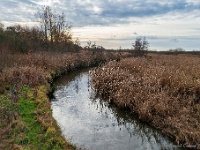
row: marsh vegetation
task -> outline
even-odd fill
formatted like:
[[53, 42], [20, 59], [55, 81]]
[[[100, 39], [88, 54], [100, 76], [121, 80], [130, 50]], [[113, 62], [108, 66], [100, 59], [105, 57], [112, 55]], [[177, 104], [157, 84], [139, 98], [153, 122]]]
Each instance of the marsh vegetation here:
[[54, 78], [66, 73], [82, 68], [93, 66], [103, 63], [112, 59], [116, 59], [117, 55], [109, 52], [101, 52], [81, 51], [77, 53], [44, 52], [46, 51], [38, 52], [34, 52], [26, 54], [16, 53], [11, 52], [3, 47], [1, 47], [0, 64], [0, 114], [1, 112], [0, 121], [0, 132], [3, 134], [0, 138], [0, 149], [40, 149], [75, 149], [75, 147], [65, 141], [61, 134], [59, 129], [54, 119], [53, 119], [50, 107], [50, 102], [47, 95], [52, 90], [50, 86]]
[[154, 128], [145, 123], [141, 122], [138, 118], [128, 111], [121, 109], [117, 106], [110, 103], [107, 98], [97, 97], [94, 89], [91, 83], [91, 77], [90, 73], [88, 73], [92, 71], [87, 69], [85, 70], [80, 70], [61, 77], [55, 81], [55, 86], [57, 87], [54, 93], [54, 97], [51, 104], [52, 108], [53, 116], [56, 120], [61, 129], [62, 133], [66, 139], [70, 140], [74, 144], [82, 148], [100, 150], [104, 149], [113, 150], [142, 149], [155, 150], [166, 149], [183, 150], [183, 148], [175, 143], [166, 136]]
[[105, 97], [109, 103], [113, 103], [123, 110], [127, 110], [134, 115], [136, 115], [140, 120], [153, 126], [176, 141], [176, 143], [195, 148], [199, 146], [200, 140], [200, 60], [199, 55], [184, 54], [184, 52], [175, 51], [177, 55], [171, 55], [174, 51], [167, 55], [156, 53], [146, 54], [149, 44], [145, 38], [137, 38], [133, 45], [134, 49], [131, 51], [107, 51], [104, 47], [93, 44], [89, 41], [86, 47], [82, 48], [78, 39], [74, 40], [70, 31], [71, 27], [65, 19], [65, 15], [53, 13], [52, 9], [45, 5], [38, 14], [40, 27], [24, 27], [19, 25], [15, 25], [6, 27], [0, 22], [0, 126], [0, 149], [76, 149], [76, 147], [68, 142], [64, 139], [56, 122], [53, 118], [49, 99], [47, 94], [52, 92], [52, 83], [55, 78], [78, 69], [102, 65], [92, 71], [92, 82], [97, 96]]
[[200, 140], [200, 71], [199, 65], [200, 59], [198, 55], [159, 55], [151, 54], [144, 58], [128, 58], [124, 59], [119, 62], [113, 61], [109, 62], [101, 67], [95, 69], [92, 73], [93, 86], [96, 90], [97, 95], [108, 98], [109, 102], [115, 104], [122, 109], [127, 110], [136, 115], [142, 121], [150, 124], [164, 133], [176, 141], [176, 143], [189, 147], [191, 146], [194, 148], [199, 146]]

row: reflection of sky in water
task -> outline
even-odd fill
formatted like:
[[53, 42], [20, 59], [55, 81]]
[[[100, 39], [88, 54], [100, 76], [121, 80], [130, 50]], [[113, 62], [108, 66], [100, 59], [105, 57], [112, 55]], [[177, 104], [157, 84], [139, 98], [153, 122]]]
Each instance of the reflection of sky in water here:
[[68, 82], [64, 85], [60, 86], [55, 93], [56, 100], [52, 102], [53, 115], [56, 120], [61, 128], [62, 132], [66, 139], [70, 139], [72, 143], [76, 144], [78, 146], [85, 147], [91, 149], [107, 149], [111, 150], [132, 149], [142, 149], [140, 150], [148, 149], [171, 149], [176, 147], [170, 142], [169, 142], [167, 138], [162, 137], [159, 133], [145, 125], [140, 123], [136, 120], [130, 117], [127, 113], [120, 111], [116, 108], [110, 105], [104, 101], [94, 97], [94, 92], [89, 85], [89, 80], [88, 73], [84, 73], [74, 77], [71, 75]]

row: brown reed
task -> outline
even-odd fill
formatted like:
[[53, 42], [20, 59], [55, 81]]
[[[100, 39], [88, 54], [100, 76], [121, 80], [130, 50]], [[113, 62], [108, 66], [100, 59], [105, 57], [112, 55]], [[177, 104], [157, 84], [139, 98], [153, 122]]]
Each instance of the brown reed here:
[[147, 122], [175, 140], [175, 142], [189, 147], [190, 145], [197, 146], [200, 144], [200, 64], [199, 66], [200, 60], [199, 56], [191, 55], [158, 55], [152, 54], [144, 58], [128, 58], [124, 59], [119, 62], [114, 61], [110, 62], [103, 66], [95, 69], [92, 73], [92, 82], [98, 95], [106, 97], [111, 102], [123, 109], [128, 109], [132, 112], [138, 115], [139, 119], [145, 122]]
[[[38, 52], [25, 54], [15, 53], [14, 54], [10, 52], [5, 48], [1, 47], [0, 54], [0, 107], [0, 133], [2, 133], [0, 139], [0, 149], [22, 149], [22, 145], [18, 144], [19, 145], [14, 144], [16, 140], [20, 141], [22, 139], [26, 136], [23, 130], [28, 130], [22, 118], [24, 117], [20, 115], [19, 110], [19, 101], [20, 97], [24, 97], [29, 104], [29, 100], [32, 106], [33, 100], [36, 105], [36, 110], [34, 113], [35, 118], [35, 122], [39, 122], [45, 134], [40, 136], [40, 140], [44, 139], [48, 134], [51, 140], [46, 142], [46, 144], [44, 140], [44, 145], [48, 145], [48, 143], [55, 146], [61, 144], [60, 148], [61, 147], [68, 147], [66, 149], [74, 149], [74, 147], [67, 143], [61, 135], [55, 121], [51, 115], [50, 104], [48, 100], [47, 95], [50, 89], [50, 84], [54, 77], [61, 75], [62, 73], [66, 73], [74, 70], [86, 67], [94, 66], [101, 63], [118, 58], [117, 54], [109, 52], [103, 52], [81, 51], [78, 53], [67, 53], [45, 52]], [[24, 91], [28, 86], [29, 92]], [[35, 142], [29, 141], [30, 146]], [[55, 143], [51, 143], [52, 140]], [[126, 56], [127, 54], [123, 55]]]

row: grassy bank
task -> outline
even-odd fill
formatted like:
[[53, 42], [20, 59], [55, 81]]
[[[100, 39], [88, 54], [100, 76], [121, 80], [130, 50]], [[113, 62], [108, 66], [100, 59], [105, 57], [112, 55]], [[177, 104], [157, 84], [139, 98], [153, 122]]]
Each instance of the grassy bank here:
[[128, 109], [133, 113], [137, 115], [140, 120], [147, 122], [173, 139], [179, 144], [188, 147], [197, 147], [200, 143], [200, 68], [199, 64], [200, 60], [200, 56], [190, 55], [156, 55], [152, 54], [144, 58], [128, 58], [124, 59], [119, 62], [113, 61], [108, 63], [102, 67], [95, 69], [92, 73], [93, 84], [98, 95], [105, 97], [112, 103], [114, 103], [122, 109]]
[[0, 149], [71, 149], [75, 149], [75, 147], [67, 142], [65, 140], [61, 135], [61, 133], [54, 119], [53, 119], [49, 101], [47, 95], [51, 90], [50, 85], [54, 78], [63, 74], [74, 70], [99, 64], [116, 58], [116, 54], [105, 52], [95, 52], [83, 51], [79, 53], [55, 53], [41, 52], [26, 54], [12, 54], [1, 51], [0, 60], [0, 111], [1, 115], [0, 122], [0, 131], [1, 135], [0, 140]]
[[[50, 103], [46, 95], [47, 90], [45, 86], [40, 86], [35, 89], [27, 87], [24, 87], [20, 90], [18, 90], [18, 97], [16, 102], [13, 102], [13, 99], [10, 99], [10, 96], [4, 96], [4, 99], [1, 99], [1, 109], [3, 116], [1, 123], [4, 121], [1, 125], [1, 133], [3, 133], [1, 137], [1, 149], [60, 149], [75, 149], [74, 146], [66, 142], [64, 138], [62, 137], [58, 127], [55, 121], [52, 117], [50, 106]], [[3, 106], [6, 110], [2, 111]]]

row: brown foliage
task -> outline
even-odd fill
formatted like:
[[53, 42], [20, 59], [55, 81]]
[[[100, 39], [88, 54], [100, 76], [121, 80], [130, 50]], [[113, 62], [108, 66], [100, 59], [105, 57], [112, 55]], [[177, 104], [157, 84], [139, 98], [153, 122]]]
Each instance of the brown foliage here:
[[[49, 89], [49, 84], [55, 76], [58, 76], [62, 74], [79, 68], [92, 66], [109, 60], [117, 57], [117, 55], [108, 52], [94, 52], [82, 51], [79, 53], [65, 53], [35, 52], [31, 52], [27, 54], [13, 53], [9, 52], [7, 48], [1, 47], [0, 54], [1, 52], [0, 59], [0, 115], [0, 131], [1, 135], [0, 140], [0, 149], [15, 149], [14, 141], [16, 140], [9, 135], [24, 136], [20, 133], [15, 133], [16, 130], [21, 132], [21, 128], [26, 128], [21, 120], [17, 110], [18, 101], [22, 93], [20, 93], [24, 87], [28, 87], [33, 90], [29, 93], [23, 93], [23, 96], [33, 100], [34, 100], [37, 105], [38, 109], [35, 113], [36, 117], [36, 121], [40, 122], [41, 126], [46, 133], [54, 139], [60, 140], [57, 131], [59, 130], [54, 119], [52, 118], [50, 110], [50, 104], [47, 98], [47, 93]], [[34, 94], [30, 98], [30, 93]], [[49, 112], [44, 114], [45, 110]], [[64, 138], [59, 141], [64, 141]], [[18, 146], [16, 149], [21, 149]], [[37, 89], [40, 87], [40, 90]]]
[[98, 95], [105, 96], [112, 102], [119, 106], [119, 107], [128, 109], [137, 115], [143, 121], [148, 122], [155, 127], [159, 129], [164, 133], [175, 139], [176, 142], [180, 144], [193, 145], [198, 145], [200, 142], [200, 70], [199, 64], [200, 60], [199, 56], [185, 55], [172, 56], [160, 55], [152, 55], [145, 58], [130, 58], [124, 59], [119, 62], [113, 61], [108, 63], [102, 67], [94, 70], [92, 74], [93, 83]]
[[4, 92], [5, 90], [10, 88], [10, 86], [17, 85], [17, 86], [28, 85], [32, 87], [34, 86], [46, 84], [50, 79], [53, 74], [53, 76], [61, 74], [62, 72], [66, 72], [79, 68], [86, 67], [97, 64], [98, 63], [107, 61], [116, 57], [118, 57], [111, 53], [106, 53], [100, 52], [102, 53], [94, 52], [96, 53], [91, 52], [83, 51], [79, 53], [59, 53], [41, 52], [24, 54], [20, 54], [4, 53], [2, 50], [2, 54], [0, 57], [0, 93]]

